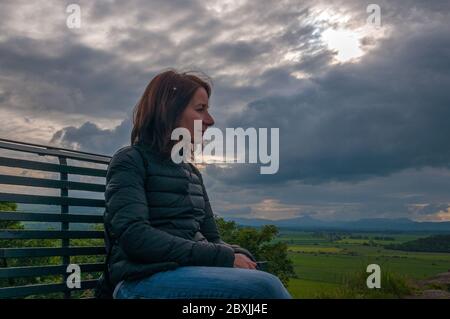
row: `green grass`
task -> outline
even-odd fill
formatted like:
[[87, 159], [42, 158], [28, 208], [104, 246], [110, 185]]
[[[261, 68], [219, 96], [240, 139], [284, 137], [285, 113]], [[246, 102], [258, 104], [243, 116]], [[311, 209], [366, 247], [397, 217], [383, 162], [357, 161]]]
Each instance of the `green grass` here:
[[[290, 280], [288, 288], [294, 298], [398, 298], [402, 293], [406, 294], [411, 292], [408, 282], [433, 276], [440, 273], [448, 271], [450, 267], [450, 253], [407, 252], [384, 249], [379, 243], [385, 244], [389, 241], [371, 240], [371, 247], [368, 243], [371, 237], [381, 236], [380, 234], [372, 233], [365, 234], [369, 239], [360, 243], [354, 242], [348, 243], [346, 237], [336, 241], [330, 241], [307, 232], [296, 232], [290, 231], [277, 239], [289, 243], [289, 256], [292, 260], [297, 277]], [[365, 280], [369, 274], [365, 272], [366, 266], [373, 263], [380, 265], [382, 276], [382, 290], [372, 290], [365, 287]], [[426, 236], [427, 234], [388, 234], [384, 236], [394, 237], [393, 242], [399, 243]], [[383, 279], [387, 285], [391, 281], [391, 289], [383, 291]]]
[[291, 252], [313, 253], [321, 253], [336, 254], [342, 252], [341, 248], [326, 246], [317, 246], [297, 245], [290, 245], [288, 249]]
[[397, 273], [385, 270], [381, 274], [381, 280], [382, 284], [380, 289], [368, 289], [366, 285], [367, 274], [364, 269], [363, 269], [344, 276], [342, 283], [336, 288], [332, 287], [328, 289], [320, 291], [316, 296], [316, 298], [339, 299], [387, 299], [400, 298], [414, 294], [415, 289], [412, 283], [408, 277]]
[[325, 291], [331, 292], [339, 288], [340, 285], [328, 282], [315, 281], [311, 280], [299, 279], [290, 279], [289, 284], [289, 290], [291, 294], [294, 298], [307, 299], [319, 298]]

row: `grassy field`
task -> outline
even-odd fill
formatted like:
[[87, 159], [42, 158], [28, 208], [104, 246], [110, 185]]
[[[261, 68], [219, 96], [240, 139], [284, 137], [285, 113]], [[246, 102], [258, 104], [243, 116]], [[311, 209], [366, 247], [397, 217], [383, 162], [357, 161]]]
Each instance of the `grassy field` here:
[[372, 264], [380, 265], [382, 273], [386, 272], [401, 276], [408, 282], [429, 277], [450, 270], [450, 254], [446, 253], [408, 252], [384, 249], [382, 245], [393, 243], [399, 243], [431, 235], [422, 233], [418, 234], [400, 234], [360, 233], [335, 234], [289, 231], [281, 232], [278, 240], [287, 242], [289, 246], [289, 255], [293, 262], [297, 277], [290, 280], [288, 288], [294, 298], [320, 298], [335, 294], [342, 287], [345, 280], [355, 274], [365, 272], [367, 265]]

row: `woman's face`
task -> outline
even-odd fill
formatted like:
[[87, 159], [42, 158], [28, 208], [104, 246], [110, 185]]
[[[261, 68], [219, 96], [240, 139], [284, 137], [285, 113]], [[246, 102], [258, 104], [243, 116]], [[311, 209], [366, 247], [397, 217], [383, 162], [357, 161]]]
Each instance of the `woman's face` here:
[[214, 123], [214, 120], [209, 113], [209, 100], [207, 92], [203, 87], [199, 87], [196, 91], [193, 97], [188, 105], [185, 109], [182, 114], [179, 122], [178, 127], [183, 127], [189, 130], [191, 137], [191, 141], [194, 142], [194, 136], [195, 132], [194, 127], [194, 120], [201, 120], [201, 126], [199, 130], [198, 135], [203, 137], [203, 134], [210, 125], [211, 127]]

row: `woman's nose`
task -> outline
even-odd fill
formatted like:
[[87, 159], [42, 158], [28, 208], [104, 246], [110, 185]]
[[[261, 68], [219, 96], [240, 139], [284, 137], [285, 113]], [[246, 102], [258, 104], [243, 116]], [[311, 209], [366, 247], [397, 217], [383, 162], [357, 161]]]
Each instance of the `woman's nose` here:
[[214, 125], [215, 122], [213, 118], [209, 113], [208, 111], [207, 114], [207, 115], [204, 121], [207, 126], [211, 126]]

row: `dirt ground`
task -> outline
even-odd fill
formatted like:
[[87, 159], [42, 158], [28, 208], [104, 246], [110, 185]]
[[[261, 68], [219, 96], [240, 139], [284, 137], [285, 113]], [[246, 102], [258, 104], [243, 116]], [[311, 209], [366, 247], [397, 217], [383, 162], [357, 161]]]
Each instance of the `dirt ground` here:
[[431, 278], [423, 280], [417, 281], [415, 284], [417, 291], [414, 295], [406, 297], [412, 299], [450, 299], [450, 269], [449, 272], [441, 273]]

